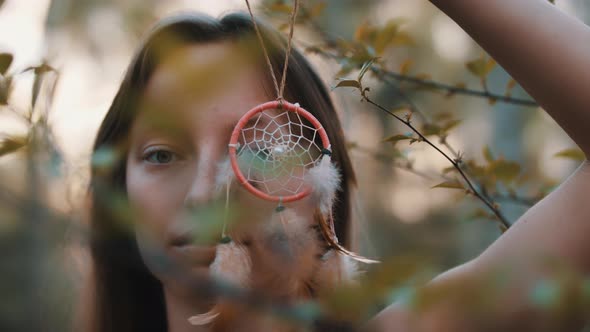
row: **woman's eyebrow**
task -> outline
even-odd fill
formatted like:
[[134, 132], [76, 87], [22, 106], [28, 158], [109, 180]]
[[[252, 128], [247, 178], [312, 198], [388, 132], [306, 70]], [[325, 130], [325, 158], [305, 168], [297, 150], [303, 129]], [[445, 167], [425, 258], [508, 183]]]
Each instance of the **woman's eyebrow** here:
[[163, 112], [148, 112], [144, 114], [135, 120], [139, 122], [139, 127], [142, 132], [155, 132], [161, 134], [173, 135], [177, 135], [182, 128], [182, 123], [176, 119], [172, 116], [168, 115]]

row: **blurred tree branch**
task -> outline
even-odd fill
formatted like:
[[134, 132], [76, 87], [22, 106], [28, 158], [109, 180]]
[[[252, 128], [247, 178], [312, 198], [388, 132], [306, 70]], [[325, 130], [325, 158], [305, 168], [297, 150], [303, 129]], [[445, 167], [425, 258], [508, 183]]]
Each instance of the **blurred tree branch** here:
[[[342, 74], [355, 68], [360, 69], [364, 62], [382, 55], [386, 48], [391, 46], [412, 45], [413, 43], [410, 36], [402, 32], [399, 26], [402, 23], [392, 20], [380, 29], [363, 25], [359, 26], [355, 35], [355, 40], [345, 40], [332, 36], [315, 21], [322, 13], [325, 8], [325, 2], [319, 2], [301, 6], [297, 24], [309, 28], [322, 40], [322, 44], [316, 45], [303, 44], [307, 51], [344, 64]], [[537, 103], [531, 100], [512, 97], [509, 92], [514, 86], [515, 82], [509, 82], [506, 93], [502, 94], [490, 92], [487, 88], [485, 77], [481, 77], [484, 90], [468, 88], [462, 84], [448, 84], [423, 77], [410, 75], [404, 72], [398, 72], [386, 69], [379, 65], [374, 65], [370, 68], [377, 77], [388, 83], [410, 83], [412, 87], [442, 92], [448, 96], [461, 95], [483, 98], [495, 103], [499, 102], [529, 107], [538, 107]], [[290, 12], [290, 6], [281, 0], [273, 0], [266, 9], [271, 14], [286, 14]], [[474, 61], [467, 66], [476, 65], [473, 71], [477, 70], [478, 61]]]

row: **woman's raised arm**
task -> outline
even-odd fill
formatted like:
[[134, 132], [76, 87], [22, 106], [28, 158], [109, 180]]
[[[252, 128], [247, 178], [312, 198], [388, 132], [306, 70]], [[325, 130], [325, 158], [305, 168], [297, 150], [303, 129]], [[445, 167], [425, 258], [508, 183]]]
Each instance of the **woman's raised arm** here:
[[[531, 305], [530, 296], [538, 282], [548, 278], [563, 278], [563, 269], [557, 269], [555, 265], [566, 266], [572, 282], [568, 286], [572, 293], [560, 293], [562, 301], [581, 292], [576, 278], [590, 275], [590, 166], [587, 160], [568, 180], [528, 211], [502, 236], [476, 259], [441, 275], [429, 283], [422, 292], [439, 294], [443, 300], [420, 310], [407, 311], [399, 306], [393, 305], [381, 312], [372, 322], [379, 331], [517, 331], [573, 331], [586, 316], [577, 310], [565, 310], [557, 314]], [[590, 27], [561, 12], [546, 0], [432, 0], [430, 1], [458, 23], [525, 88], [575, 141], [586, 154], [590, 154]], [[485, 308], [475, 308], [472, 299], [488, 298]], [[504, 277], [501, 284], [491, 282], [499, 273]]]
[[590, 119], [590, 28], [575, 18], [567, 15], [559, 10], [547, 0], [432, 0], [430, 1], [453, 19], [468, 33], [502, 66], [513, 76], [534, 99], [546, 110], [584, 151], [588, 157], [590, 151], [590, 137], [588, 130]]

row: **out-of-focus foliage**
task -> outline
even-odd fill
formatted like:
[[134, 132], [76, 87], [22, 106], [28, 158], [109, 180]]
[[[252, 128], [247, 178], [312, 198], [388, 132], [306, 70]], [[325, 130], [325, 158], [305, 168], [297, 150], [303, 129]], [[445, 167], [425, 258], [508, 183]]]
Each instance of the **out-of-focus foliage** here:
[[[372, 188], [365, 203], [370, 224], [367, 239], [361, 239], [363, 248], [369, 248], [383, 258], [383, 263], [369, 270], [359, 285], [335, 290], [314, 305], [291, 308], [281, 313], [295, 319], [306, 320], [321, 313], [359, 323], [393, 300], [400, 300], [420, 306], [447, 294], [422, 294], [416, 287], [426, 281], [437, 270], [457, 264], [501, 234], [489, 221], [495, 222], [503, 232], [515, 219], [512, 206], [530, 207], [554, 188], [556, 181], [545, 176], [536, 167], [539, 151], [528, 152], [521, 160], [511, 160], [489, 142], [475, 145], [476, 141], [456, 133], [474, 124], [470, 119], [487, 107], [513, 106], [537, 111], [537, 103], [516, 93], [519, 88], [514, 80], [494, 77], [494, 73], [500, 71], [494, 60], [485, 54], [474, 55], [458, 67], [458, 80], [450, 82], [441, 79], [419, 58], [436, 56], [412, 23], [413, 17], [394, 17], [381, 21], [369, 19], [341, 19], [333, 13], [355, 18], [371, 11], [387, 1], [311, 1], [305, 1], [297, 21], [297, 36], [307, 34], [295, 42], [311, 57], [320, 57], [334, 67], [334, 75], [328, 79], [335, 95], [345, 95], [349, 115], [358, 123], [370, 118], [378, 124], [366, 129], [381, 134], [369, 148], [350, 135], [349, 150], [367, 167], [357, 167], [357, 172], [366, 183], [360, 183], [361, 189]], [[49, 120], [60, 75], [59, 70], [42, 59], [23, 70], [13, 68], [13, 54], [0, 53], [0, 114], [9, 114], [27, 129], [23, 132], [0, 132], [0, 247], [3, 251], [1, 292], [4, 300], [0, 302], [0, 331], [62, 330], [72, 322], [74, 290], [81, 285], [63, 258], [80, 243], [69, 243], [68, 231], [84, 239], [85, 227], [80, 220], [82, 201], [68, 202], [68, 181], [77, 168], [65, 162]], [[120, 18], [121, 28], [138, 37], [158, 15], [152, 9], [162, 1], [130, 0], [53, 0], [49, 10], [46, 27], [53, 32], [62, 29], [97, 48], [86, 36], [88, 19], [98, 11], [105, 10]], [[410, 194], [415, 188], [407, 187], [406, 205], [428, 208], [421, 219], [412, 223], [402, 223], [389, 209], [397, 182], [403, 183], [411, 176], [424, 188], [437, 192], [449, 191], [454, 198], [437, 207], [420, 204], [425, 199]], [[536, 285], [531, 291], [531, 301], [551, 312], [560, 310], [560, 279]], [[284, 32], [292, 1], [267, 0], [261, 2], [260, 12]], [[11, 96], [17, 81], [30, 83], [28, 105], [14, 105]], [[577, 149], [563, 146], [551, 152], [555, 159], [583, 160], [583, 154]], [[431, 151], [445, 163], [433, 162], [433, 167], [423, 167], [420, 156], [437, 160], [423, 151]], [[113, 157], [108, 152], [94, 155], [93, 163], [109, 165]], [[485, 101], [481, 103], [464, 102], [467, 97]]]

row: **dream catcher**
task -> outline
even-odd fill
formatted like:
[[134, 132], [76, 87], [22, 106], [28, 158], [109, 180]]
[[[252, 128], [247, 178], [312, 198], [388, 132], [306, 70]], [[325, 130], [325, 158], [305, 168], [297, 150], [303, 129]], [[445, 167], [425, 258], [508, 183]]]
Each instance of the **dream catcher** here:
[[[245, 113], [233, 130], [229, 144], [229, 160], [219, 169], [218, 184], [226, 188], [226, 205], [229, 200], [229, 189], [232, 182], [236, 181], [252, 194], [261, 199], [277, 203], [274, 214], [268, 224], [267, 230], [270, 237], [280, 231], [292, 254], [293, 266], [304, 266], [303, 271], [282, 271], [276, 274], [286, 276], [281, 285], [285, 290], [285, 295], [299, 295], [310, 283], [318, 287], [335, 287], [341, 282], [353, 279], [356, 271], [354, 261], [369, 263], [377, 262], [352, 253], [340, 245], [336, 235], [332, 212], [334, 200], [340, 184], [340, 173], [331, 160], [331, 146], [327, 133], [316, 118], [298, 104], [285, 101], [283, 97], [294, 25], [299, 3], [295, 0], [290, 23], [290, 30], [281, 83], [278, 83], [260, 32], [255, 20], [248, 0], [245, 0], [273, 80], [278, 99], [257, 106]], [[221, 243], [218, 247], [216, 259], [210, 268], [213, 275], [243, 287], [249, 287], [252, 279], [252, 260], [246, 248], [235, 242], [226, 234], [224, 225]], [[295, 202], [309, 196], [317, 206], [316, 218], [319, 223], [318, 227], [329, 248], [327, 252], [323, 253], [312, 228], [289, 207], [289, 203]], [[192, 317], [188, 320], [196, 326], [211, 323], [219, 313], [219, 308], [214, 308], [210, 312]], [[318, 255], [322, 256], [318, 264], [308, 262], [306, 257], [316, 262]]]

